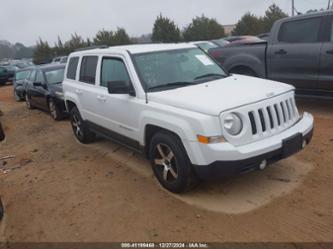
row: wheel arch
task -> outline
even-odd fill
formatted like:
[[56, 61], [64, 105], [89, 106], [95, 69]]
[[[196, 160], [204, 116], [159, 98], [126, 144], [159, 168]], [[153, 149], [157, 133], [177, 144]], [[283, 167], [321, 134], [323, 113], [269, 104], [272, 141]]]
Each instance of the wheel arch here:
[[150, 142], [154, 135], [160, 132], [163, 132], [172, 134], [177, 137], [180, 141], [187, 155], [191, 162], [191, 154], [192, 154], [186, 140], [183, 138], [184, 136], [180, 134], [176, 131], [172, 129], [164, 127], [159, 125], [147, 123], [144, 129], [144, 150], [145, 156], [149, 159]]

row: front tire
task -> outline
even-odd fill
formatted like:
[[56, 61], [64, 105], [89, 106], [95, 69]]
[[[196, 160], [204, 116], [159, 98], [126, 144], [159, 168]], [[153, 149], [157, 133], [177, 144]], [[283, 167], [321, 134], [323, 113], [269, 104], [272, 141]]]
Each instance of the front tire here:
[[152, 137], [150, 144], [149, 155], [153, 171], [158, 180], [163, 187], [172, 192], [177, 193], [185, 192], [192, 188], [197, 181], [192, 171], [192, 166], [185, 150], [180, 139], [175, 135], [171, 133], [165, 132], [160, 132]]
[[51, 98], [48, 102], [49, 110], [52, 118], [56, 121], [58, 121], [62, 119], [62, 117], [61, 113], [59, 109], [56, 105], [52, 99]]
[[70, 114], [70, 120], [73, 131], [75, 136], [78, 140], [80, 142], [84, 144], [86, 144], [90, 143], [94, 141], [96, 134], [91, 131], [90, 131], [88, 126], [87, 125], [83, 120], [80, 114], [78, 109], [75, 107], [71, 109]]

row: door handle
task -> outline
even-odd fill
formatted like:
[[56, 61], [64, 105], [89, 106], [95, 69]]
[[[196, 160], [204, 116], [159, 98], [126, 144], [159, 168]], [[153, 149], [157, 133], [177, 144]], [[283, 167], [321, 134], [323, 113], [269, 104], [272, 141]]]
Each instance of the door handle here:
[[82, 95], [82, 90], [78, 89], [75, 89], [75, 91], [78, 95]]
[[328, 54], [333, 54], [333, 50], [329, 50], [325, 52]]
[[97, 96], [97, 99], [101, 102], [106, 102], [106, 98], [107, 97], [103, 96], [99, 95], [101, 96]]
[[288, 52], [283, 49], [281, 49], [277, 51], [276, 50], [275, 54], [280, 55], [286, 55], [287, 53]]

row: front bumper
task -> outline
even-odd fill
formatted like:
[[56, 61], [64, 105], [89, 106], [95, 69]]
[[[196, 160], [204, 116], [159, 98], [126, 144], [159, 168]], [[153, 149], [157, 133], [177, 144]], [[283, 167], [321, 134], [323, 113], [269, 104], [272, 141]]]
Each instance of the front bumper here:
[[193, 163], [194, 171], [198, 178], [203, 179], [207, 179], [211, 178], [231, 175], [253, 170], [258, 169], [260, 164], [264, 160], [266, 160], [268, 164], [272, 163], [291, 155], [297, 152], [298, 150], [287, 152], [285, 150], [293, 147], [293, 144], [284, 147], [284, 141], [289, 138], [297, 134], [308, 143], [311, 141], [313, 133], [313, 119], [312, 115], [308, 113], [304, 113], [302, 119], [294, 125], [281, 133], [275, 135], [271, 137], [249, 144], [237, 147], [233, 146], [228, 143], [203, 146], [199, 144], [200, 148], [194, 148], [200, 150], [196, 155], [198, 159], [208, 162], [203, 164], [199, 164]]

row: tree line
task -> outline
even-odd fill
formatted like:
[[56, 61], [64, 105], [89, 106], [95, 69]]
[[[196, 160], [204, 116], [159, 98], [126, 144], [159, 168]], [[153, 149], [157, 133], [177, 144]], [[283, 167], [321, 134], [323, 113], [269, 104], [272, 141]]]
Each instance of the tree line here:
[[[151, 41], [156, 43], [161, 42], [166, 43], [188, 41], [208, 40], [219, 39], [226, 36], [224, 28], [216, 19], [207, 17], [203, 15], [193, 18], [191, 23], [181, 30], [177, 24], [171, 19], [160, 14], [156, 19], [153, 28], [151, 36]], [[130, 38], [125, 29], [119, 28], [115, 31], [110, 31], [104, 30], [98, 31], [93, 39], [84, 39], [78, 34], [72, 34], [70, 40], [64, 42], [59, 38], [52, 48], [47, 42], [40, 39], [37, 42], [34, 55], [34, 61], [36, 64], [47, 63], [54, 57], [67, 55], [77, 49], [85, 47], [103, 45], [112, 46], [136, 43], [138, 39]], [[249, 12], [245, 14], [241, 17], [231, 35], [257, 35], [263, 33], [269, 32], [274, 22], [277, 20], [288, 16], [275, 3], [267, 9], [264, 16], [258, 17]]]

